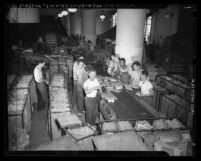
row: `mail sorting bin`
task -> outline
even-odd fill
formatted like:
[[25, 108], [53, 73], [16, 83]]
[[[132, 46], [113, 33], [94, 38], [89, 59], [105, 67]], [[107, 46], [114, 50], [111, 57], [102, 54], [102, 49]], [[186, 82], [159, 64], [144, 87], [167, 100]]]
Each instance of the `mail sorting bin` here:
[[172, 117], [176, 117], [180, 119], [185, 125], [192, 126], [192, 117], [191, 103], [189, 102], [182, 102], [182, 98], [177, 95], [162, 94], [159, 98], [159, 111], [167, 116], [167, 118]]
[[155, 81], [156, 79], [156, 83], [161, 86], [180, 96], [186, 98], [184, 99], [190, 100], [190, 96], [191, 90], [190, 86], [185, 83], [181, 82], [181, 81], [171, 77], [172, 76], [165, 74], [161, 74], [163, 75], [157, 75]]
[[[16, 123], [18, 129], [19, 128], [26, 129], [27, 133], [29, 133], [31, 128], [31, 103], [30, 94], [28, 94], [30, 93], [26, 94], [25, 99], [24, 97], [25, 101], [26, 102], [24, 102], [22, 110], [18, 111], [14, 110], [15, 111], [8, 111], [8, 119], [11, 120], [17, 120], [15, 121], [10, 121]], [[11, 126], [13, 125], [9, 125], [7, 126]]]
[[153, 90], [154, 92], [153, 96], [146, 97], [142, 97], [143, 100], [147, 103], [154, 109], [159, 112], [159, 98], [161, 94], [166, 94], [170, 92], [166, 89], [162, 87], [155, 85], [154, 86]]

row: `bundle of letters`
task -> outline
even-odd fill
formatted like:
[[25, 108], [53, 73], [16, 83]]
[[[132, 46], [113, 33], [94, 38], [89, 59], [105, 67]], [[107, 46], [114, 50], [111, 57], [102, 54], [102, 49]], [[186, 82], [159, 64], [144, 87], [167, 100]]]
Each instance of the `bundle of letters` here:
[[108, 93], [102, 93], [101, 96], [107, 100], [109, 102], [113, 102], [118, 99], [117, 98], [117, 97], [112, 94], [111, 92], [106, 92]]
[[67, 91], [63, 88], [51, 88], [50, 93], [50, 103], [51, 111], [54, 112], [63, 112], [70, 111], [68, 98], [67, 93]]
[[16, 75], [8, 75], [7, 78], [7, 88], [9, 88], [11, 84], [12, 84], [16, 77]]
[[18, 82], [16, 86], [16, 88], [28, 88], [31, 81], [33, 77], [33, 75], [23, 75], [19, 81]]
[[64, 75], [62, 74], [54, 74], [50, 83], [50, 86], [53, 87], [64, 87], [65, 86], [64, 83]]
[[12, 92], [11, 96], [8, 100], [8, 114], [20, 114], [22, 111], [24, 107], [26, 101], [26, 97], [28, 93], [28, 90], [26, 89], [17, 89], [13, 91]]

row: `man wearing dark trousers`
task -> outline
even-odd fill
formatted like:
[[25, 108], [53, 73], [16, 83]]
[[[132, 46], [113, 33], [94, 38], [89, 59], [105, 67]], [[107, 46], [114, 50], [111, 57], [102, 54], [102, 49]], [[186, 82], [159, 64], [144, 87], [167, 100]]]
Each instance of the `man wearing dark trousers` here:
[[86, 114], [86, 122], [94, 126], [95, 124], [96, 119], [98, 115], [98, 103], [97, 94], [98, 90], [102, 90], [100, 89], [100, 85], [97, 78], [96, 77], [96, 71], [93, 69], [91, 69], [89, 73], [89, 79], [86, 80], [83, 85], [84, 90], [86, 94], [85, 102]]
[[35, 68], [34, 71], [34, 78], [36, 83], [36, 87], [38, 98], [38, 110], [44, 109], [48, 108], [48, 95], [47, 86], [48, 82], [45, 78], [44, 80], [42, 68], [44, 68], [45, 64], [45, 61], [43, 60], [41, 60]]

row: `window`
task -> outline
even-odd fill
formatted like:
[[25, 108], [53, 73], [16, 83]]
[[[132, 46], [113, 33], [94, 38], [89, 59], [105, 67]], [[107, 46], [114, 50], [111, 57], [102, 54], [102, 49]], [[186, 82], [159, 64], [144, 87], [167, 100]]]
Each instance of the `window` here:
[[112, 27], [116, 26], [117, 13], [115, 13], [112, 18], [113, 21], [112, 26]]
[[149, 39], [151, 28], [151, 22], [152, 18], [150, 15], [147, 19], [145, 29], [145, 40], [148, 44], [149, 41]]

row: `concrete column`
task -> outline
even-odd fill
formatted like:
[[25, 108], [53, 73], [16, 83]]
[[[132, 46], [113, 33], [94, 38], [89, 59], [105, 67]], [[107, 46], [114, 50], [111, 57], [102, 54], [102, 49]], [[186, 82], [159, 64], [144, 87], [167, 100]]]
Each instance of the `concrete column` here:
[[116, 54], [118, 54], [126, 59], [126, 64], [129, 64], [135, 61], [140, 61], [138, 62], [142, 63], [143, 51], [144, 35], [145, 19], [147, 11], [148, 10], [142, 9], [118, 9], [117, 12], [117, 19], [116, 38]]
[[110, 21], [107, 19], [106, 19], [103, 21], [101, 21], [99, 17], [97, 17], [96, 22], [96, 33], [97, 35], [102, 34], [107, 31], [111, 28], [111, 21]]
[[67, 34], [70, 35], [70, 15], [69, 14], [66, 16], [64, 16], [64, 27], [66, 31]]
[[82, 34], [82, 25], [81, 21], [80, 12], [76, 12], [74, 13], [70, 13], [70, 33], [75, 35], [78, 34]]
[[82, 14], [83, 18], [82, 23], [82, 31], [83, 31], [82, 35], [85, 36], [87, 41], [90, 40], [91, 40], [93, 44], [96, 44], [96, 36], [97, 38], [96, 31], [96, 10], [94, 9], [86, 9], [88, 10], [83, 10]]
[[17, 17], [18, 23], [38, 23], [40, 22], [40, 18], [39, 9], [37, 8], [18, 8], [17, 13]]

